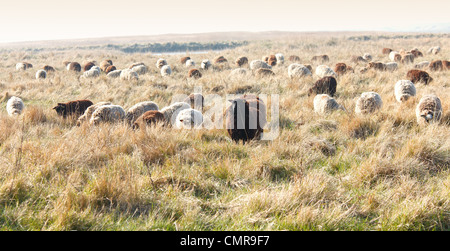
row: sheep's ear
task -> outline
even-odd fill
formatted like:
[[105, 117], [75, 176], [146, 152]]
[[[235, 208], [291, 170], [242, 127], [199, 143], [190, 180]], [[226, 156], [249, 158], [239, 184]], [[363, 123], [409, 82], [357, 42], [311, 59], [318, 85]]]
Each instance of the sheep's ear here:
[[185, 120], [180, 120], [180, 122], [183, 122]]
[[52, 109], [56, 110], [59, 106], [56, 106], [52, 108]]

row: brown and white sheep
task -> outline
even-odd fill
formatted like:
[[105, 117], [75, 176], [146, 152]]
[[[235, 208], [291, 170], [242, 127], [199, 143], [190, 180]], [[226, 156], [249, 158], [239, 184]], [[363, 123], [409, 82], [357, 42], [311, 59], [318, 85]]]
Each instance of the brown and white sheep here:
[[416, 108], [416, 118], [419, 125], [426, 125], [433, 122], [437, 122], [440, 121], [443, 110], [442, 109], [441, 100], [436, 95], [430, 94], [432, 95], [426, 95], [421, 98]]

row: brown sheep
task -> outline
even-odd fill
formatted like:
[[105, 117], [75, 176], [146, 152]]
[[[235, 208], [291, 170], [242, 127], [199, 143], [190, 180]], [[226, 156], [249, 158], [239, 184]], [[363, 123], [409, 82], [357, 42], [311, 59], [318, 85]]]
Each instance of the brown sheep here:
[[313, 87], [310, 88], [308, 92], [308, 96], [320, 94], [327, 94], [333, 97], [336, 92], [337, 82], [335, 78], [331, 76], [326, 76], [316, 81]]
[[267, 62], [270, 66], [275, 66], [277, 63], [277, 59], [275, 55], [270, 55]]
[[423, 57], [423, 53], [421, 52], [417, 49], [414, 49], [409, 52], [414, 55], [415, 58], [419, 57]]
[[368, 61], [366, 60], [361, 56], [352, 56], [351, 58], [351, 62], [358, 63], [356, 64], [361, 63], [365, 63]]
[[188, 56], [184, 57], [183, 56], [180, 60], [181, 64], [185, 65], [187, 60], [188, 60], [192, 59]]
[[69, 64], [69, 69], [70, 71], [81, 72], [81, 65], [77, 62], [72, 62], [70, 63]]
[[46, 65], [42, 68], [47, 72], [55, 72], [55, 71], [54, 67], [47, 65]]
[[221, 63], [225, 63], [229, 61], [223, 56], [220, 56], [214, 59], [214, 61], [215, 64]]
[[323, 63], [325, 62], [328, 62], [329, 60], [329, 59], [328, 55], [319, 55], [317, 56], [313, 56], [311, 60], [311, 61], [316, 62], [314, 61]]
[[202, 94], [198, 93], [193, 93], [183, 100], [183, 102], [190, 104], [192, 109], [195, 109], [199, 111], [202, 111], [204, 107], [204, 98]]
[[248, 64], [248, 58], [246, 57], [239, 57], [235, 62], [236, 66], [241, 67], [246, 64]]
[[386, 70], [385, 69], [385, 65], [383, 63], [379, 62], [370, 62], [367, 66], [368, 69], [372, 69], [382, 71]]
[[74, 100], [76, 101], [72, 101], [65, 103], [58, 103], [57, 106], [53, 107], [54, 110], [56, 110], [57, 114], [64, 117], [65, 119], [68, 115], [69, 116], [77, 118], [82, 115], [89, 106], [93, 105], [93, 103], [89, 100]]
[[107, 74], [113, 71], [117, 70], [117, 68], [113, 65], [111, 65], [107, 67], [105, 71], [106, 75]]
[[443, 69], [450, 70], [450, 61], [443, 60], [442, 62], [443, 64]]
[[259, 76], [272, 76], [276, 74], [272, 71], [273, 70], [263, 68], [260, 68], [256, 70], [256, 75]]
[[353, 68], [349, 66], [344, 63], [337, 63], [335, 66], [334, 70], [338, 76], [351, 72], [353, 72]]
[[232, 100], [230, 100], [231, 104], [227, 109], [224, 114], [226, 121], [226, 129], [233, 141], [237, 143], [242, 140], [244, 145], [248, 141], [259, 138], [263, 131], [264, 126], [267, 123], [265, 111], [266, 110], [265, 105], [259, 98], [255, 98], [252, 96], [247, 97], [243, 97]]
[[113, 64], [111, 64], [109, 63], [113, 61], [109, 60], [105, 60], [101, 62], [100, 65], [100, 69], [104, 72], [106, 72], [107, 68]]
[[426, 84], [430, 83], [433, 79], [427, 72], [421, 70], [413, 69], [414, 70], [409, 70], [407, 73], [407, 79], [414, 83], [415, 84], [419, 82]]
[[201, 72], [197, 69], [190, 69], [188, 73], [188, 77], [190, 78], [194, 77], [192, 78], [198, 79], [202, 77], [202, 76]]
[[158, 111], [154, 110], [149, 110], [144, 113], [138, 118], [136, 120], [133, 124], [132, 129], [135, 130], [143, 127], [146, 125], [154, 125], [160, 122], [163, 126], [164, 125], [166, 121], [165, 120], [164, 114]]
[[95, 63], [91, 62], [89, 62], [85, 64], [84, 69], [85, 72], [90, 70], [94, 65], [95, 67]]
[[382, 50], [382, 54], [387, 55], [391, 54], [389, 53], [393, 51], [392, 49], [388, 48], [383, 48]]
[[442, 71], [444, 69], [443, 64], [444, 63], [440, 60], [434, 60], [436, 61], [432, 61], [429, 65], [430, 66], [428, 66], [431, 71]]
[[301, 61], [300, 57], [295, 55], [292, 55], [288, 57], [289, 61], [296, 62], [300, 62]]

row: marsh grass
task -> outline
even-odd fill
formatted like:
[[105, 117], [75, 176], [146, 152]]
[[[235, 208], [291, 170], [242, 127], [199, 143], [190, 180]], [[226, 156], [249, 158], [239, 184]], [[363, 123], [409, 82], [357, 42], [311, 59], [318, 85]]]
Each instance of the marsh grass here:
[[[429, 38], [398, 39], [357, 42], [348, 40], [343, 36], [324, 38], [312, 35], [285, 41], [254, 41], [245, 46], [220, 52], [229, 62], [202, 72], [203, 77], [195, 81], [186, 77], [188, 69], [180, 63], [178, 55], [127, 54], [111, 51], [76, 51], [38, 52], [16, 51], [0, 56], [0, 94], [17, 95], [25, 101], [26, 109], [17, 119], [6, 114], [6, 99], [0, 102], [0, 230], [448, 230], [450, 226], [450, 113], [448, 72], [431, 72], [434, 81], [427, 85], [416, 84], [417, 96], [400, 105], [394, 98], [394, 84], [405, 77], [412, 65], [400, 65], [396, 72], [359, 72], [359, 66], [349, 62], [352, 55], [372, 54], [375, 61], [389, 61], [380, 51], [384, 47], [411, 49], [417, 47], [423, 52], [433, 45], [440, 45], [442, 51], [437, 55], [427, 55], [415, 61], [449, 59], [449, 39]], [[170, 104], [173, 94], [191, 94], [196, 86], [201, 86], [204, 94], [225, 94], [248, 93], [280, 95], [280, 135], [273, 142], [255, 141], [245, 145], [233, 143], [224, 130], [179, 130], [157, 126], [134, 131], [124, 123], [75, 126], [75, 120], [58, 117], [52, 108], [56, 103], [88, 98], [94, 102], [109, 101], [127, 109], [138, 102], [148, 100], [156, 102], [161, 108]], [[341, 61], [355, 67], [355, 73], [339, 77], [335, 99], [347, 109], [322, 116], [313, 112], [313, 97], [308, 97], [307, 91], [318, 78], [288, 79], [287, 71], [289, 55], [299, 55], [303, 63], [318, 67], [310, 59], [317, 54], [328, 54], [331, 60], [325, 64], [332, 66]], [[137, 81], [110, 80], [104, 76], [88, 81], [79, 79], [79, 74], [68, 73], [62, 64], [65, 60], [82, 62], [92, 60], [100, 61], [110, 58], [120, 70], [135, 62], [145, 62], [150, 70]], [[275, 76], [257, 77], [251, 73], [241, 78], [229, 78], [229, 72], [236, 67], [232, 63], [238, 56], [247, 56], [250, 61], [272, 53], [283, 53], [287, 62], [273, 68]], [[425, 127], [417, 126], [415, 108], [421, 95], [435, 93], [440, 97], [444, 111], [441, 122]], [[383, 108], [375, 114], [360, 117], [354, 114], [355, 99], [364, 91], [377, 91], [383, 99]], [[162, 78], [154, 64], [159, 57], [165, 57], [174, 72], [170, 77]], [[57, 69], [47, 80], [34, 80], [34, 72], [47, 63]], [[29, 60], [35, 67], [25, 72], [15, 72], [15, 62]], [[213, 60], [219, 53], [191, 54], [198, 65], [205, 58]]]

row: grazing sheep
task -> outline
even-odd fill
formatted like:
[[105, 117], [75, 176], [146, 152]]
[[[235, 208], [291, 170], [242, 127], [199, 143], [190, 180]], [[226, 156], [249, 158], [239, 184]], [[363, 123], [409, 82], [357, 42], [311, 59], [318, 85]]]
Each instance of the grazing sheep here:
[[418, 69], [422, 69], [427, 67], [431, 64], [430, 63], [429, 61], [423, 61], [421, 62], [420, 62], [416, 64], [415, 64], [414, 68]]
[[398, 102], [404, 102], [408, 100], [411, 96], [415, 96], [416, 94], [416, 89], [413, 82], [412, 82], [408, 80], [399, 80], [395, 85], [394, 91], [395, 97]]
[[139, 118], [137, 118], [132, 127], [133, 131], [134, 130], [148, 126], [154, 125], [160, 122], [163, 126], [165, 122], [165, 119], [163, 113], [154, 110], [150, 110], [141, 115]]
[[89, 106], [93, 105], [93, 103], [89, 100], [74, 100], [76, 101], [72, 101], [65, 103], [58, 103], [57, 106], [53, 107], [54, 111], [55, 109], [56, 111], [59, 116], [63, 116], [64, 119], [68, 116], [74, 116], [77, 118], [83, 114]]
[[148, 71], [148, 70], [147, 66], [143, 65], [140, 65], [133, 67], [131, 70], [135, 72], [139, 75], [143, 75], [147, 73]]
[[242, 76], [247, 74], [247, 70], [244, 68], [237, 68], [233, 70], [230, 73], [230, 75], [231, 77], [236, 76]]
[[408, 79], [413, 83], [415, 84], [419, 82], [426, 84], [430, 83], [433, 79], [427, 72], [421, 70], [413, 69], [414, 70], [409, 70], [407, 73], [407, 79]]
[[278, 54], [275, 54], [276, 60], [279, 65], [282, 64], [284, 64], [284, 55], [280, 53], [276, 53]]
[[340, 105], [339, 105], [335, 99], [331, 97], [327, 94], [317, 94], [314, 99], [314, 110], [316, 113], [323, 114], [330, 113], [334, 111], [339, 109], [344, 110], [344, 108]]
[[125, 111], [121, 106], [117, 105], [104, 105], [97, 108], [92, 115], [89, 123], [92, 125], [96, 125], [102, 122], [110, 122], [108, 123], [120, 122], [124, 120], [125, 118]]
[[229, 62], [227, 60], [224, 56], [220, 56], [216, 58], [215, 57], [214, 62], [216, 64]]
[[176, 118], [176, 123], [175, 127], [179, 129], [197, 129], [202, 127], [203, 117], [202, 113], [200, 111], [190, 108], [189, 109], [185, 109], [179, 112]]
[[191, 67], [195, 66], [195, 61], [191, 59], [188, 59], [185, 64], [186, 67]]
[[442, 71], [444, 69], [443, 64], [444, 63], [440, 60], [436, 60], [432, 61], [429, 65], [430, 66], [428, 66], [431, 71]]
[[[264, 126], [267, 123], [266, 118], [266, 114], [261, 110], [265, 110], [265, 104], [257, 98], [249, 97], [243, 97], [232, 100], [230, 100], [231, 104], [225, 111], [226, 129], [230, 136], [233, 141], [238, 142], [242, 139], [243, 143], [244, 143], [253, 139], [259, 138], [263, 131]], [[263, 107], [264, 109], [259, 109]]]
[[352, 72], [353, 72], [353, 68], [352, 68], [344, 63], [338, 63], [335, 65], [334, 72], [339, 76], [340, 76], [347, 73]]
[[385, 64], [380, 62], [370, 62], [367, 66], [366, 68], [368, 69], [372, 69], [380, 71], [382, 71], [386, 70]]
[[366, 53], [363, 55], [363, 59], [367, 61], [371, 61], [372, 60], [372, 56], [370, 54]]
[[382, 54], [387, 55], [389, 55], [393, 50], [389, 48], [383, 48], [382, 50]]
[[412, 64], [414, 62], [414, 58], [415, 58], [413, 54], [411, 53], [405, 53], [407, 54], [403, 54], [401, 57], [401, 63], [406, 64]]
[[277, 60], [275, 55], [271, 55], [263, 57], [264, 61], [269, 65], [273, 67], [274, 66], [277, 64]]
[[355, 111], [356, 114], [367, 114], [372, 113], [380, 109], [381, 109], [383, 103], [381, 97], [378, 93], [372, 92], [363, 92], [356, 102]]
[[90, 70], [84, 72], [83, 75], [84, 78], [95, 78], [100, 76], [101, 71], [99, 67], [91, 67]]
[[206, 59], [202, 61], [201, 66], [202, 69], [207, 70], [212, 66], [211, 62], [207, 59]]
[[21, 98], [14, 96], [12, 96], [8, 101], [6, 107], [7, 112], [9, 116], [17, 116], [21, 114], [25, 106]]
[[197, 69], [190, 69], [188, 73], [188, 77], [191, 78], [193, 78], [198, 79], [202, 77], [202, 76], [201, 72]]
[[443, 111], [442, 110], [441, 100], [435, 95], [430, 94], [432, 95], [426, 95], [421, 98], [416, 108], [416, 118], [419, 125], [426, 125], [430, 123], [431, 122], [439, 122]]
[[156, 67], [159, 69], [161, 69], [164, 65], [168, 65], [167, 61], [165, 59], [161, 58], [159, 58], [156, 63]]
[[351, 62], [358, 64], [361, 63], [365, 63], [368, 61], [361, 56], [352, 56], [351, 58]]
[[81, 72], [81, 65], [77, 62], [70, 62], [67, 66], [67, 70], [77, 72]]
[[328, 94], [333, 97], [336, 92], [337, 84], [337, 83], [336, 79], [332, 76], [326, 76], [316, 81], [314, 85], [310, 88], [308, 92], [308, 96], [320, 94]]
[[436, 47], [432, 47], [427, 51], [429, 55], [430, 54], [435, 54], [435, 55], [439, 53], [441, 49], [440, 48], [439, 46], [434, 46]]
[[241, 67], [246, 64], [248, 64], [248, 58], [246, 57], [240, 57], [238, 58], [237, 58], [235, 62], [236, 66]]
[[250, 69], [252, 70], [256, 70], [261, 68], [268, 69], [272, 69], [272, 67], [265, 62], [261, 60], [254, 60], [250, 62]]
[[299, 56], [295, 55], [291, 55], [290, 57], [289, 55], [289, 61], [296, 62], [300, 62], [301, 60]]
[[95, 67], [95, 63], [93, 62], [89, 62], [85, 64], [84, 68], [84, 72], [89, 71], [94, 65]]
[[337, 77], [337, 74], [329, 67], [325, 65], [320, 65], [316, 68], [315, 73], [315, 74], [321, 78], [328, 76], [332, 76]]
[[165, 66], [161, 67], [161, 76], [166, 77], [164, 76], [168, 76], [172, 74], [172, 70], [170, 66], [168, 65], [163, 65]]
[[443, 60], [442, 62], [443, 64], [443, 69], [448, 70], [450, 70], [450, 61]]
[[385, 63], [384, 66], [384, 70], [389, 71], [394, 71], [398, 69], [398, 64], [395, 62], [388, 62], [390, 63]]
[[402, 58], [401, 54], [400, 53], [396, 51], [392, 51], [391, 53], [390, 51], [389, 58], [390, 60], [394, 62], [400, 62]]
[[191, 108], [190, 104], [189, 104], [185, 102], [178, 102], [174, 103], [169, 106], [165, 107], [160, 110], [161, 113], [163, 113], [165, 119], [167, 124], [170, 125], [175, 125], [176, 121], [176, 118], [179, 112], [185, 109], [187, 109]]
[[109, 78], [119, 78], [121, 76], [122, 70], [114, 70], [110, 72], [107, 74], [108, 79]]
[[417, 49], [414, 49], [409, 52], [414, 55], [415, 58], [422, 57], [423, 57], [423, 53], [421, 52]]
[[111, 65], [107, 67], [105, 71], [106, 74], [108, 74], [113, 71], [117, 70], [117, 68], [113, 65]]
[[261, 68], [256, 70], [255, 75], [262, 77], [267, 76], [273, 76], [276, 74], [270, 69]]
[[301, 64], [295, 63], [294, 63], [288, 66], [288, 76], [291, 78], [299, 78], [307, 76], [312, 76], [310, 69], [309, 69], [305, 66]]
[[113, 103], [109, 102], [101, 102], [97, 103], [88, 107], [85, 111], [84, 114], [79, 117], [77, 121], [77, 126], [80, 126], [83, 122], [88, 121], [90, 121], [93, 113], [95, 112], [95, 110], [102, 106], [106, 105], [110, 105]]
[[324, 63], [329, 61], [329, 59], [328, 55], [319, 55], [317, 56], [313, 56], [311, 60], [311, 61], [315, 62]]
[[17, 63], [16, 66], [16, 71], [20, 71], [23, 70], [23, 71], [27, 69], [26, 65], [23, 63]]
[[55, 71], [54, 67], [47, 65], [46, 64], [43, 68], [43, 71], [44, 69], [47, 73], [51, 72], [55, 72]]
[[158, 105], [155, 103], [151, 101], [145, 101], [136, 104], [130, 108], [128, 110], [126, 114], [126, 119], [127, 123], [131, 126], [135, 121], [135, 120], [147, 111], [153, 110], [158, 111], [159, 109]]
[[197, 109], [195, 110], [203, 111], [204, 105], [204, 98], [202, 94], [198, 93], [193, 93], [191, 94], [182, 101], [189, 104], [190, 104], [192, 109]]
[[105, 60], [100, 63], [100, 68], [103, 72], [107, 72], [106, 71], [108, 68], [109, 67], [113, 65], [109, 62], [113, 62], [109, 60]]
[[36, 79], [46, 79], [47, 77], [47, 72], [44, 70], [38, 70], [36, 73]]
[[187, 60], [190, 60], [191, 58], [187, 56], [186, 57], [182, 57], [180, 60], [181, 64], [186, 64]]
[[[121, 71], [120, 75], [120, 79], [122, 80], [126, 80], [130, 81], [135, 80], [139, 80], [139, 74], [134, 71], [130, 69], [125, 69]], [[112, 72], [108, 74], [108, 75], [112, 73]]]

